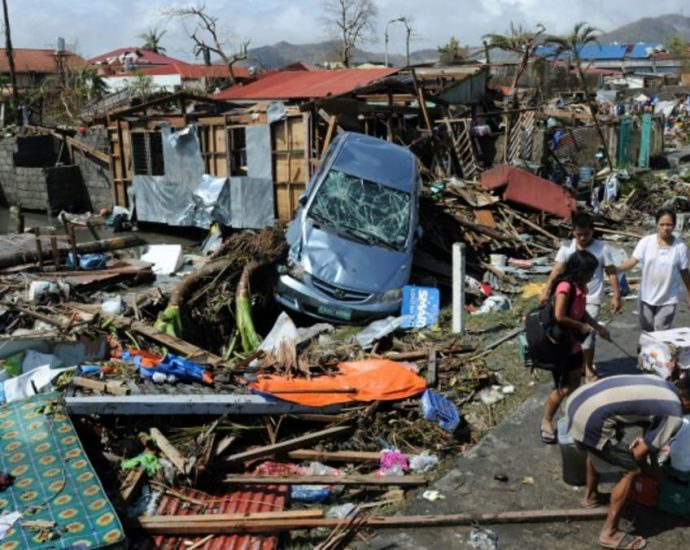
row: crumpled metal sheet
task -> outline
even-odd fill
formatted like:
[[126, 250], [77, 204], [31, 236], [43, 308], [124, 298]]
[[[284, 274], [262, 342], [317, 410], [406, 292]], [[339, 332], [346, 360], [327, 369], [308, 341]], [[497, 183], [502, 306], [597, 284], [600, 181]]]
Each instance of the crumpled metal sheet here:
[[207, 227], [211, 224], [195, 218], [189, 210], [190, 200], [204, 173], [204, 166], [195, 125], [191, 125], [175, 133], [168, 124], [161, 128], [165, 171], [165, 175], [161, 176], [133, 175], [133, 184], [137, 215], [139, 221], [162, 223], [170, 225]]

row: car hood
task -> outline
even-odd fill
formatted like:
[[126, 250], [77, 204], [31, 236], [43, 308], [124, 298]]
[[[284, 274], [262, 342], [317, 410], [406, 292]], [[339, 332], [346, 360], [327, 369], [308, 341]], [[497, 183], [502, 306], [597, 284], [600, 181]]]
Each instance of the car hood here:
[[331, 284], [368, 292], [381, 292], [394, 288], [400, 288], [406, 284], [411, 270], [411, 254], [409, 250], [398, 252], [386, 248], [353, 241], [339, 235], [334, 232], [315, 227], [310, 223], [305, 223], [301, 241], [296, 243], [292, 247], [299, 247], [296, 251], [299, 255], [299, 261], [309, 274]]

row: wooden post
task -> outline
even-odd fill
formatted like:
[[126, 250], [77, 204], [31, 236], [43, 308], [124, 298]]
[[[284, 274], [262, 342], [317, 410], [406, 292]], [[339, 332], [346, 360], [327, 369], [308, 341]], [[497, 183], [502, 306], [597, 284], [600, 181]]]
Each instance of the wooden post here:
[[56, 235], [51, 235], [50, 240], [51, 248], [52, 252], [52, 256], [56, 271], [60, 271], [61, 264], [60, 257]]
[[65, 220], [66, 228], [68, 235], [72, 256], [72, 261], [74, 270], [76, 271], [80, 270], [79, 265], [74, 227], [71, 223]]
[[43, 255], [42, 244], [40, 238], [40, 228], [36, 226], [35, 233], [35, 239], [37, 258], [38, 267], [40, 271], [43, 271]]

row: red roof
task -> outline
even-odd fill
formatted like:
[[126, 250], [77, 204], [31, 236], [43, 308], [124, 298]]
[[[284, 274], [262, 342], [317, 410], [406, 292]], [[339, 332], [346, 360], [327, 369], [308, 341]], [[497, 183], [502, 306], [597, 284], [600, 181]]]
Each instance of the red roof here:
[[[26, 73], [30, 72], [41, 73], [59, 73], [56, 56], [54, 49], [33, 49], [13, 48], [15, 69], [19, 73]], [[73, 67], [84, 66], [86, 63], [85, 59], [78, 55], [68, 51], [64, 51], [63, 56], [66, 66]], [[6, 51], [3, 47], [0, 51], [0, 72], [9, 72], [9, 66]]]
[[133, 60], [133, 65], [170, 65], [178, 63], [186, 64], [183, 61], [150, 51], [140, 47], [127, 47], [114, 50], [92, 58], [88, 60], [88, 64], [109, 64], [113, 61], [120, 59], [124, 60], [125, 56], [129, 57]]
[[368, 85], [387, 76], [394, 74], [400, 70], [396, 68], [375, 68], [373, 69], [350, 69], [307, 71], [281, 71], [265, 75], [247, 85], [238, 85], [227, 88], [215, 95], [214, 99], [233, 100], [246, 99], [251, 100], [274, 99], [304, 99], [321, 98], [332, 95], [337, 96], [354, 90], [359, 87]]
[[[212, 78], [225, 78], [229, 76], [229, 71], [226, 65], [211, 65], [209, 66], [197, 64], [190, 64], [180, 62], [169, 65], [142, 68], [141, 72], [148, 75], [163, 75], [178, 74], [184, 79], [199, 79], [203, 77]], [[236, 78], [249, 78], [249, 72], [247, 68], [238, 66], [233, 68], [233, 73]]]
[[[156, 515], [178, 515], [183, 517], [190, 514], [202, 514], [206, 515], [232, 513], [280, 512], [284, 509], [288, 495], [288, 485], [257, 485], [255, 486], [238, 486], [235, 491], [223, 496], [215, 496], [191, 489], [177, 488], [178, 493], [185, 496], [185, 499], [166, 494], [162, 496], [156, 510]], [[189, 540], [198, 545], [198, 550], [244, 550], [248, 549], [265, 550], [276, 550], [278, 542], [278, 536], [269, 534], [263, 535], [218, 534], [204, 542], [205, 536], [183, 536], [167, 535], [149, 536], [140, 547], [144, 550], [151, 550], [163, 548], [184, 548]]]

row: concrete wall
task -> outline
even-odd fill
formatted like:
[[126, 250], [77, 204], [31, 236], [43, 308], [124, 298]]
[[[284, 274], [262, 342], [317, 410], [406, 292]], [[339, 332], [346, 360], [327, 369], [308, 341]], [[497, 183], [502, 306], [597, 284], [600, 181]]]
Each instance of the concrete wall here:
[[5, 206], [17, 204], [18, 200], [16, 186], [16, 182], [14, 160], [14, 155], [16, 148], [16, 140], [12, 138], [0, 139], [0, 185]]
[[[59, 160], [69, 162], [64, 155], [65, 151], [61, 146], [61, 142], [47, 136], [30, 136], [0, 139], [0, 199], [7, 205], [21, 204], [23, 208], [31, 210], [54, 211], [64, 208], [76, 211], [89, 210], [96, 213], [101, 207], [110, 207], [113, 203], [109, 166], [89, 156], [73, 147], [73, 164], [55, 164], [62, 151], [63, 155]], [[88, 129], [85, 136], [78, 137], [90, 146], [107, 153], [109, 149], [107, 132], [103, 129]], [[21, 164], [30, 164], [33, 166], [17, 166], [17, 161]]]
[[[92, 211], [97, 213], [103, 207], [111, 207], [114, 203], [110, 169], [108, 165], [92, 158], [74, 147], [73, 160], [74, 164], [80, 168], [84, 184], [89, 195]], [[104, 153], [109, 153], [110, 144], [107, 132], [103, 126], [95, 128], [89, 128], [84, 136], [77, 135], [75, 138]]]

